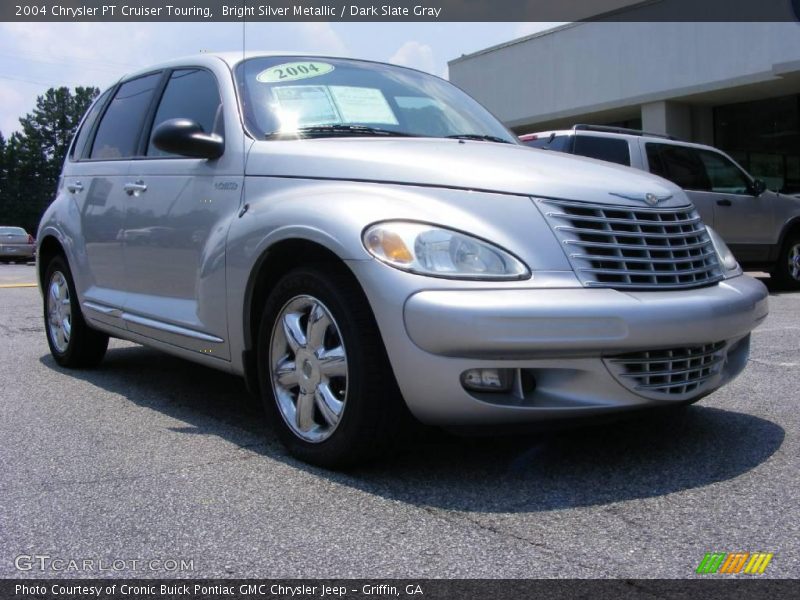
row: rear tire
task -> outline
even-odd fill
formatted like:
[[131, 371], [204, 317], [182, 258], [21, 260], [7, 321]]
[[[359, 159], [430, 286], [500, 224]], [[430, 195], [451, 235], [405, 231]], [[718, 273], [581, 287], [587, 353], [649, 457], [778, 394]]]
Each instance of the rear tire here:
[[70, 368], [82, 368], [93, 367], [100, 363], [107, 349], [109, 337], [91, 328], [83, 318], [71, 273], [63, 256], [55, 256], [46, 268], [44, 294], [44, 321], [48, 344], [52, 355], [60, 366]]
[[258, 373], [262, 399], [279, 437], [290, 453], [303, 461], [328, 468], [343, 468], [375, 458], [392, 449], [410, 416], [398, 389], [373, 315], [364, 294], [346, 267], [327, 264], [323, 267], [298, 268], [290, 272], [279, 281], [265, 302], [257, 340]]
[[780, 253], [777, 264], [771, 274], [780, 289], [787, 290], [800, 290], [800, 233], [796, 232], [790, 234], [785, 241]]

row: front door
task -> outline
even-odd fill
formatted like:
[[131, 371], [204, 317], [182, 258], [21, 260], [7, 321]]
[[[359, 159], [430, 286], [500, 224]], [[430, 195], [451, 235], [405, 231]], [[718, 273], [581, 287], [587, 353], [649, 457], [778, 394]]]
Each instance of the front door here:
[[[215, 160], [182, 157], [164, 153], [148, 141], [144, 156], [135, 162], [126, 181], [126, 231], [124, 248], [128, 287], [125, 314], [128, 329], [151, 338], [221, 359], [229, 359], [226, 310], [225, 264], [226, 237], [231, 221], [237, 215], [243, 179], [241, 169], [231, 168], [225, 156]], [[215, 77], [207, 70], [197, 68], [175, 69], [170, 75], [153, 119], [154, 128], [168, 119], [187, 118], [198, 122], [206, 132], [222, 132], [222, 107]]]
[[714, 228], [731, 247], [740, 262], [759, 262], [768, 260], [770, 245], [775, 243], [774, 207], [771, 193], [754, 194], [752, 181], [736, 164], [723, 154], [709, 150], [697, 150], [704, 164], [710, 184], [709, 195], [714, 199]]
[[774, 243], [774, 208], [769, 194], [754, 195], [752, 181], [743, 170], [725, 155], [714, 150], [670, 143], [649, 142], [645, 144], [649, 170], [672, 181], [684, 189], [706, 224], [712, 226], [732, 249], [740, 262], [758, 262], [767, 260], [770, 244]]

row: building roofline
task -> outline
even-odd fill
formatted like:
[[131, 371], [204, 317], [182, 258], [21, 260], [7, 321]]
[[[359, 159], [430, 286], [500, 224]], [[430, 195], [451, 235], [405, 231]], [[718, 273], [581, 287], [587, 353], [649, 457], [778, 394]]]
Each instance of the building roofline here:
[[463, 54], [459, 57], [449, 60], [447, 64], [452, 65], [467, 59], [486, 54], [518, 44], [524, 43], [533, 39], [547, 36], [585, 23], [581, 21], [577, 22], [568, 23], [544, 30], [505, 42], [467, 54]]

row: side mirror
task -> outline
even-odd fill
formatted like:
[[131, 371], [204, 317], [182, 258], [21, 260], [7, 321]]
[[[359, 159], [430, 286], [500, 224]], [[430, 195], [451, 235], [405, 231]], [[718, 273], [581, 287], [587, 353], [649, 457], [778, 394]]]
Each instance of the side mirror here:
[[155, 147], [167, 153], [196, 158], [217, 159], [224, 153], [224, 139], [218, 135], [205, 133], [201, 125], [194, 120], [179, 118], [165, 121], [156, 127], [153, 134], [153, 143]]
[[752, 185], [752, 191], [754, 196], [760, 196], [764, 192], [765, 192], [767, 188], [766, 184], [763, 180], [759, 179], [754, 179]]

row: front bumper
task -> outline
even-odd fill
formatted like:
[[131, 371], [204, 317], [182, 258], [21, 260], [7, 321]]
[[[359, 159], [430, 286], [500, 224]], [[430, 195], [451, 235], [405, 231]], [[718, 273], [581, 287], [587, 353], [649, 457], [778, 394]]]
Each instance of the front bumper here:
[[[373, 306], [400, 389], [412, 413], [425, 423], [454, 426], [507, 424], [599, 414], [643, 406], [696, 400], [734, 379], [746, 365], [749, 348], [749, 333], [768, 315], [768, 293], [762, 283], [744, 275], [704, 288], [663, 292], [636, 292], [573, 287], [558, 289], [431, 289], [409, 294], [403, 304], [387, 308], [388, 294], [371, 295], [369, 281], [365, 287]], [[718, 368], [700, 386], [680, 388], [681, 394], [659, 396], [638, 391], [610, 369], [611, 357], [643, 351], [712, 346], [718, 347]], [[517, 389], [510, 393], [479, 393], [466, 390], [461, 383], [462, 372], [478, 368], [511, 369], [534, 383], [535, 389]], [[402, 311], [402, 328], [397, 326], [397, 307]], [[362, 266], [362, 276], [372, 269]]]

